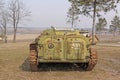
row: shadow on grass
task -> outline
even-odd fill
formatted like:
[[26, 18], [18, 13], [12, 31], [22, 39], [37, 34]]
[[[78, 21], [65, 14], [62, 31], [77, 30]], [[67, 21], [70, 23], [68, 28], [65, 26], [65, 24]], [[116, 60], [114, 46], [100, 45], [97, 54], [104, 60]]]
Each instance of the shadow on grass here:
[[[39, 63], [38, 70], [38, 72], [43, 72], [56, 71], [84, 71], [80, 68], [78, 68], [80, 67], [75, 64], [69, 63]], [[21, 70], [31, 72], [28, 59], [27, 57], [26, 59], [20, 67]]]
[[27, 57], [24, 62], [23, 62], [21, 66], [19, 66], [20, 69], [24, 71], [30, 71], [29, 61]]

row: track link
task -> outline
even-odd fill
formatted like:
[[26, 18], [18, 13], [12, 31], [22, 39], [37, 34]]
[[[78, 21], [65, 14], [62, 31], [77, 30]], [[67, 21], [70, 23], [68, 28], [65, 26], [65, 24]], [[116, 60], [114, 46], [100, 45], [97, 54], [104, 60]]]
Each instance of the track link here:
[[31, 71], [37, 71], [38, 69], [37, 54], [36, 47], [35, 46], [37, 45], [30, 45], [30, 49], [29, 62]]
[[90, 49], [90, 59], [88, 65], [89, 66], [85, 69], [88, 71], [92, 70], [95, 66], [97, 63], [97, 51], [95, 49], [91, 48]]
[[90, 59], [88, 63], [82, 63], [80, 66], [81, 68], [87, 71], [91, 71], [95, 66], [97, 63], [97, 51], [95, 49], [91, 48], [90, 48], [89, 52], [90, 50]]

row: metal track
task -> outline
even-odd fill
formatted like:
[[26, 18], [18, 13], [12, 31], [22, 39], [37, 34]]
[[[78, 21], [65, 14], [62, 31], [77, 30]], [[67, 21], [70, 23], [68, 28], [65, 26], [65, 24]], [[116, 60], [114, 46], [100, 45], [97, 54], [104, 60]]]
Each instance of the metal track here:
[[90, 59], [88, 63], [84, 63], [80, 64], [80, 66], [83, 70], [90, 71], [94, 68], [97, 63], [97, 51], [95, 49], [91, 48], [90, 49]]
[[37, 71], [38, 69], [37, 54], [37, 52], [35, 46], [36, 45], [30, 45], [30, 52], [29, 59], [30, 67], [31, 71]]
[[90, 49], [90, 59], [87, 67], [86, 70], [89, 71], [93, 69], [97, 63], [97, 51], [95, 49], [91, 48]]

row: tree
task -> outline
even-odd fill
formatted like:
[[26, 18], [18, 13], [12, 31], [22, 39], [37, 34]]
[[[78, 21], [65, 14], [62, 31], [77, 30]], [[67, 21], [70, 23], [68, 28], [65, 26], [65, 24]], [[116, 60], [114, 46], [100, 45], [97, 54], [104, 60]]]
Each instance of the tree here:
[[68, 21], [66, 22], [70, 23], [72, 28], [76, 27], [75, 26], [75, 22], [76, 24], [78, 20], [79, 22], [79, 12], [80, 12], [77, 4], [78, 4], [75, 0], [71, 0], [71, 6], [68, 11], [67, 13]]
[[[0, 16], [1, 18], [1, 13], [3, 6], [4, 5], [3, 0], [0, 0]], [[0, 26], [1, 34], [3, 34], [3, 30], [2, 26]]]
[[27, 16], [30, 16], [30, 11], [26, 9], [25, 4], [19, 0], [11, 0], [9, 4], [9, 16], [12, 26], [13, 24], [14, 33], [13, 42], [16, 42], [16, 35], [19, 23], [24, 20]]
[[107, 22], [105, 18], [99, 18], [98, 21], [98, 23], [96, 23], [96, 31], [100, 31], [104, 30], [106, 25], [107, 25]]
[[110, 32], [113, 32], [114, 38], [115, 36], [116, 31], [120, 30], [120, 18], [117, 16], [115, 16], [111, 22], [110, 28]]
[[3, 32], [2, 35], [3, 35], [5, 40], [4, 40], [6, 44], [7, 42], [7, 25], [9, 21], [8, 16], [8, 11], [4, 10], [3, 9], [1, 13], [0, 24], [1, 28]]
[[0, 26], [0, 32], [1, 30], [0, 34], [4, 35], [3, 34], [3, 29], [1, 25]]
[[[101, 11], [106, 12], [110, 11], [111, 10], [115, 10], [116, 6], [116, 5], [120, 0], [75, 0], [78, 4], [79, 2], [79, 7], [81, 10], [80, 9], [80, 14], [84, 14], [86, 16], [90, 15], [90, 17], [92, 13], [93, 15], [92, 14], [93, 19], [92, 32], [92, 43], [94, 43], [95, 30], [95, 26], [96, 16], [99, 16], [97, 17], [101, 16], [100, 13]], [[72, 0], [68, 0], [70, 1]]]
[[7, 31], [8, 17], [8, 13], [4, 6], [4, 4], [3, 0], [0, 0], [0, 27], [1, 31], [2, 41], [4, 38], [4, 42], [7, 43]]

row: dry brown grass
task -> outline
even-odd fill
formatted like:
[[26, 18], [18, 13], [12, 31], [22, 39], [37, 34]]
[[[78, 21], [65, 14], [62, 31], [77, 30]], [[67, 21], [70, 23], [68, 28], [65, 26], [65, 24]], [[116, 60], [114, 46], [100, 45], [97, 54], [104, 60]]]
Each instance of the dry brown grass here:
[[[46, 71], [30, 72], [29, 67], [27, 60], [27, 58], [29, 54], [29, 46], [30, 42], [17, 42], [19, 43], [14, 43], [0, 44], [0, 80], [120, 80], [120, 47], [98, 46], [93, 46], [97, 49], [98, 53], [98, 62], [95, 68], [91, 71], [73, 70], [75, 69], [68, 71], [64, 70], [60, 71], [59, 70], [53, 71]], [[32, 37], [31, 38], [32, 40]]]
[[101, 42], [111, 43], [112, 42], [119, 42], [120, 40], [120, 35], [118, 34], [115, 35], [117, 36], [113, 36], [113, 34], [107, 33], [109, 34], [104, 34], [100, 35], [100, 34], [97, 35]]
[[[40, 35], [41, 34], [17, 34], [16, 40], [17, 38], [18, 42], [20, 40], [30, 40], [34, 39]], [[13, 35], [7, 35], [8, 41], [14, 40], [13, 39]]]

